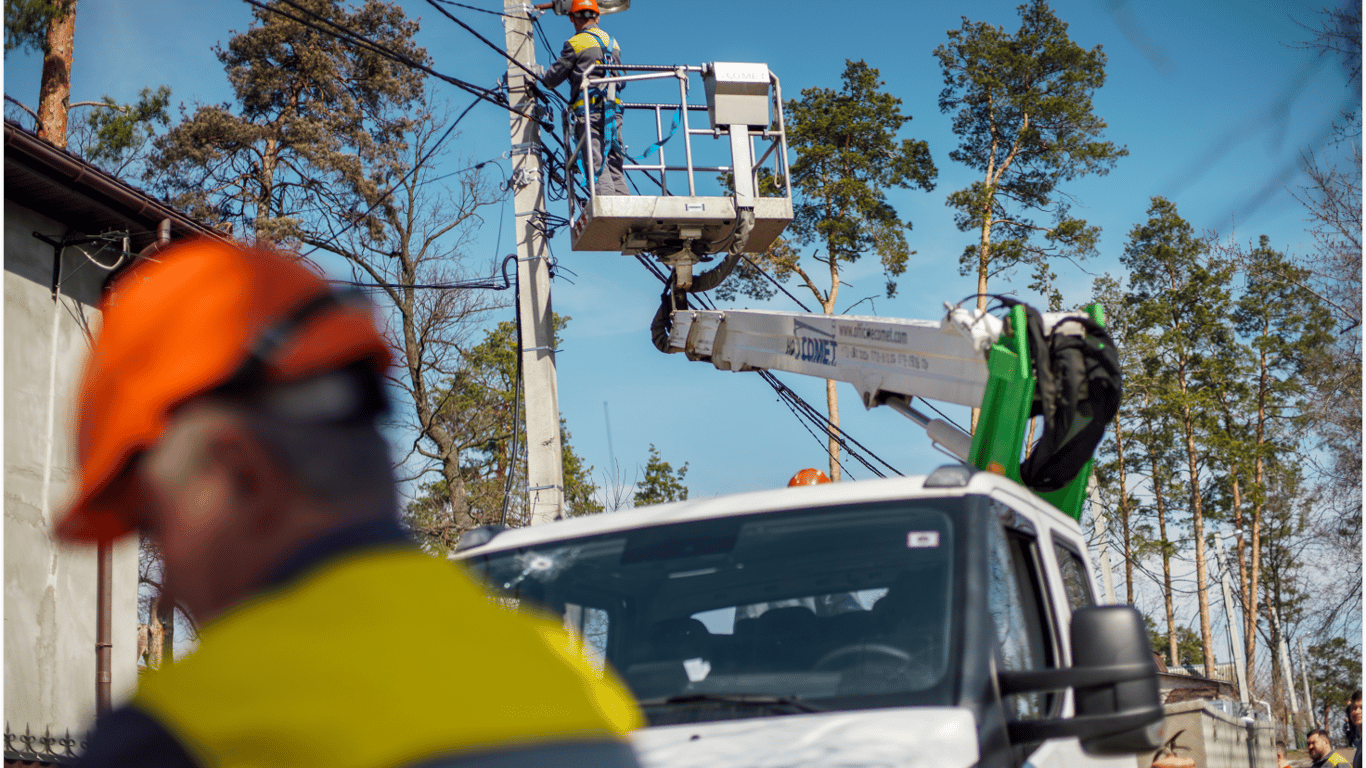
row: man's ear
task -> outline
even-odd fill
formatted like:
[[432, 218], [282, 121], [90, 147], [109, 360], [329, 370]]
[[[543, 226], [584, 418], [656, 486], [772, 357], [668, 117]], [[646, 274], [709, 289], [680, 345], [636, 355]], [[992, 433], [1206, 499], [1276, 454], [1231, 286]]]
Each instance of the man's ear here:
[[224, 474], [232, 498], [234, 513], [253, 532], [267, 532], [277, 525], [286, 502], [289, 490], [289, 481], [274, 454], [259, 438], [241, 423], [229, 423], [221, 424], [208, 445], [209, 455]]

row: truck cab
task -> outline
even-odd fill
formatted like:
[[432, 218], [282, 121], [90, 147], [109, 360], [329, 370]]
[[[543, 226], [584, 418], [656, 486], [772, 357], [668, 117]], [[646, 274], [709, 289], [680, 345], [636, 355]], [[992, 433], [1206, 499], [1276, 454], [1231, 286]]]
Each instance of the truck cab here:
[[455, 556], [492, 590], [517, 606], [559, 615], [598, 669], [617, 673], [637, 698], [649, 724], [632, 738], [642, 764], [654, 768], [693, 766], [994, 766], [1133, 765], [1133, 754], [1158, 744], [1163, 712], [1157, 698], [1156, 669], [1140, 617], [1128, 606], [1094, 607], [1095, 589], [1079, 524], [1012, 480], [965, 465], [950, 465], [923, 476], [772, 490], [654, 506], [514, 530], [476, 532]]

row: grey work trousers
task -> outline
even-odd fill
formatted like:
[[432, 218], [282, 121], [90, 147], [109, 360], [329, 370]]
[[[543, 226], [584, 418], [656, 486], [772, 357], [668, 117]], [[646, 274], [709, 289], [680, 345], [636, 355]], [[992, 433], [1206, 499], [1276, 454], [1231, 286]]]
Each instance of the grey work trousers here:
[[[620, 132], [622, 125], [622, 117], [618, 114], [613, 116], [614, 128], [618, 139], [607, 153], [606, 166], [603, 168], [602, 147], [605, 140], [604, 117], [599, 113], [590, 116], [590, 130], [588, 134], [588, 143], [592, 161], [591, 165], [583, 164], [580, 168], [591, 168], [590, 173], [595, 176], [594, 187], [596, 195], [629, 195], [630, 193], [624, 174], [624, 156], [621, 150]], [[583, 138], [583, 122], [581, 118], [574, 120], [574, 135], [577, 142]]]

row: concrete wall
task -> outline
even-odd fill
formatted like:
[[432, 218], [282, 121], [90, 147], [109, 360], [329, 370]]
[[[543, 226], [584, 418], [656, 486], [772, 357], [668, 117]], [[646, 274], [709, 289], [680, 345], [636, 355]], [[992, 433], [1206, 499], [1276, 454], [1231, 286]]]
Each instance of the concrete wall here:
[[[94, 308], [106, 274], [75, 248], [65, 249], [60, 304], [51, 295], [53, 248], [32, 236], [35, 230], [56, 241], [66, 234], [65, 226], [6, 200], [4, 246], [4, 463], [4, 716], [9, 730], [83, 734], [93, 722], [95, 704], [96, 548], [58, 544], [51, 534], [54, 519], [74, 493], [76, 478], [74, 407], [76, 391], [89, 347], [83, 324], [97, 328], [99, 314]], [[112, 689], [115, 703], [131, 693], [136, 684], [137, 578], [137, 543], [134, 539], [114, 547]]]
[[[1178, 756], [1193, 758], [1199, 768], [1275, 768], [1276, 752], [1270, 723], [1261, 720], [1249, 727], [1241, 720], [1216, 709], [1204, 701], [1188, 701], [1164, 706], [1166, 716], [1164, 738], [1169, 739], [1175, 736]], [[1149, 768], [1156, 754], [1148, 753], [1137, 756], [1137, 768]]]

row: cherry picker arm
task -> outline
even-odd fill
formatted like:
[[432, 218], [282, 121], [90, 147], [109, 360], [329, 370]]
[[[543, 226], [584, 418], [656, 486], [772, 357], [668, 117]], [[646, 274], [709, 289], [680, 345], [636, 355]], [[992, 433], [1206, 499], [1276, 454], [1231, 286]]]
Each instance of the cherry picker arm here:
[[[1092, 466], [1091, 454], [1119, 404], [1119, 373], [1115, 347], [1104, 330], [1101, 306], [1093, 305], [1084, 313], [1040, 313], [1015, 302], [1004, 319], [951, 306], [942, 321], [928, 321], [754, 310], [677, 310], [672, 313], [667, 349], [730, 371], [775, 370], [853, 383], [867, 409], [885, 404], [921, 425], [936, 444], [970, 464], [1020, 482], [1069, 515], [1079, 519]], [[914, 397], [982, 408], [976, 431], [972, 436], [943, 420], [929, 418], [911, 406]], [[1033, 415], [1045, 415], [1044, 434], [1022, 464], [1028, 424]]]

